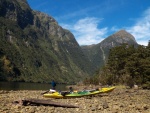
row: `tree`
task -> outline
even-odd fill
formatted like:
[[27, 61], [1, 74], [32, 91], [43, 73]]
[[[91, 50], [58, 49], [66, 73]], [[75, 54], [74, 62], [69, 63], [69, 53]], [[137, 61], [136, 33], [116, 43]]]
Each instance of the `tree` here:
[[[131, 87], [134, 84], [142, 85], [143, 84], [150, 84], [150, 47], [150, 42], [147, 47], [143, 46], [138, 46], [136, 49], [134, 46], [130, 46], [126, 44], [124, 44], [120, 46], [112, 48], [110, 51], [108, 59], [107, 64], [101, 69], [99, 74], [100, 78], [99, 80], [104, 84], [117, 84], [121, 83], [130, 85]], [[150, 87], [150, 85], [147, 86]]]

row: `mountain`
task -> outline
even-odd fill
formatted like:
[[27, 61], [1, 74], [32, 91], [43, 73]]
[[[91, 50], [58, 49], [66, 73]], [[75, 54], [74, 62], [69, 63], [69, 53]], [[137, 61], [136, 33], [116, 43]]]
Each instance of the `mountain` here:
[[108, 37], [101, 42], [97, 44], [88, 46], [82, 46], [82, 49], [85, 55], [87, 55], [89, 59], [93, 64], [94, 71], [95, 71], [104, 65], [107, 61], [108, 55], [111, 48], [118, 46], [124, 43], [131, 45], [138, 46], [137, 42], [136, 42], [134, 37], [129, 33], [124, 30], [121, 30], [117, 32]]
[[91, 67], [91, 63], [88, 58], [84, 53], [71, 32], [61, 27], [54, 18], [38, 11], [33, 11], [28, 4], [26, 0], [0, 0], [0, 80], [13, 81], [39, 82], [49, 82], [53, 79], [59, 82], [75, 82], [83, 79], [91, 74], [90, 67]]
[[48, 15], [41, 12], [32, 10], [26, 0], [0, 0], [0, 80], [9, 81], [14, 81], [37, 82], [49, 82], [53, 79], [58, 82], [77, 82], [91, 75], [98, 69], [104, 65], [107, 61], [109, 50], [114, 47], [126, 43], [130, 45], [138, 45], [135, 40], [133, 36], [124, 30], [119, 31], [116, 33], [108, 37], [104, 40], [98, 44], [86, 46], [80, 46], [75, 39], [73, 34], [69, 31], [61, 27], [56, 20], [52, 17]]

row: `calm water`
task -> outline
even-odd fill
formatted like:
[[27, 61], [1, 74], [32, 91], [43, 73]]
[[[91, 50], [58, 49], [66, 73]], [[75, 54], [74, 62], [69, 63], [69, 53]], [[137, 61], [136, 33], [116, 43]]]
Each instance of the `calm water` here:
[[[1, 82], [0, 80], [0, 90], [49, 90], [51, 88], [51, 84], [41, 83], [32, 83], [18, 82]], [[57, 84], [56, 89], [57, 90], [65, 90], [66, 89], [66, 85], [64, 84]]]

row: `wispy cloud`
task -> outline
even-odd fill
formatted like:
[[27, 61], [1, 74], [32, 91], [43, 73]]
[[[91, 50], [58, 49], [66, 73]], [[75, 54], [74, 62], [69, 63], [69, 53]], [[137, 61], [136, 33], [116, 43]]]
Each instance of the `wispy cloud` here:
[[43, 2], [40, 4], [36, 6], [35, 5], [35, 9], [42, 8], [47, 4], [48, 4], [48, 1], [44, 1], [46, 2]]
[[93, 11], [97, 9], [97, 6], [95, 6], [89, 7], [89, 6], [85, 8], [81, 8], [80, 10], [80, 8], [77, 10], [70, 12], [69, 10], [68, 13], [64, 15], [64, 14], [57, 17], [56, 18], [56, 19], [61, 21], [62, 19], [65, 20], [70, 20], [74, 19], [72, 20], [76, 19], [88, 16], [88, 14], [91, 14], [89, 12]]
[[122, 26], [124, 27], [120, 28], [117, 26], [108, 27], [108, 26], [101, 28], [98, 27], [103, 20], [102, 18], [100, 19], [99, 19], [95, 17], [88, 17], [80, 19], [76, 22], [72, 24], [69, 23], [69, 25], [67, 24], [62, 24], [60, 23], [61, 26], [71, 31], [74, 35], [76, 39], [80, 45], [87, 45], [96, 44], [100, 42], [105, 38], [109, 36], [109, 35], [114, 33], [120, 30], [121, 29], [125, 29], [125, 30], [133, 35], [138, 43], [139, 44], [143, 45], [147, 45], [148, 44], [148, 40], [150, 40], [150, 8], [149, 8], [142, 14], [141, 18], [134, 19], [135, 23], [134, 25], [128, 27], [126, 26]]
[[109, 14], [117, 10], [124, 5], [122, 2], [123, 1], [118, 0], [116, 5], [116, 2], [113, 2], [113, 0], [104, 0], [99, 3], [99, 0], [96, 0], [94, 4], [91, 4], [94, 2], [89, 2], [85, 3], [85, 4], [84, 8], [82, 5], [77, 5], [76, 10], [73, 9], [72, 11], [71, 7], [69, 11], [68, 9], [65, 13], [62, 12], [59, 16], [55, 16], [56, 20], [60, 21], [62, 20], [66, 21], [64, 20], [74, 20], [83, 18], [88, 17], [102, 17], [106, 14]]
[[80, 45], [87, 45], [96, 44], [103, 40], [105, 38], [104, 36], [106, 35], [107, 31], [107, 27], [99, 29], [98, 26], [98, 24], [103, 20], [101, 19], [100, 19], [92, 17], [86, 17], [86, 18], [78, 20], [75, 24], [71, 25], [64, 25], [64, 24], [62, 25], [63, 27], [68, 29], [72, 31], [76, 38], [76, 39]]
[[142, 17], [137, 20], [136, 24], [132, 26], [127, 28], [127, 31], [131, 33], [136, 39], [139, 44], [146, 45], [148, 44], [148, 40], [150, 40], [150, 8], [149, 8], [143, 13]]

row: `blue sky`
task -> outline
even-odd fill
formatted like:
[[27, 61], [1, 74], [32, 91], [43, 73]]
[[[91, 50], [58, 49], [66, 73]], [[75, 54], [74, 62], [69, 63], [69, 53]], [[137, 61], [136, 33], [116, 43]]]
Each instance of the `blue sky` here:
[[37, 10], [47, 14], [53, 17], [58, 23], [62, 27], [71, 31], [80, 45], [87, 45], [96, 44], [100, 42], [112, 34], [122, 29], [123, 29], [132, 34], [135, 38], [138, 43], [142, 45], [147, 45], [149, 40], [150, 40], [150, 0], [27, 0], [30, 6], [33, 10]]

